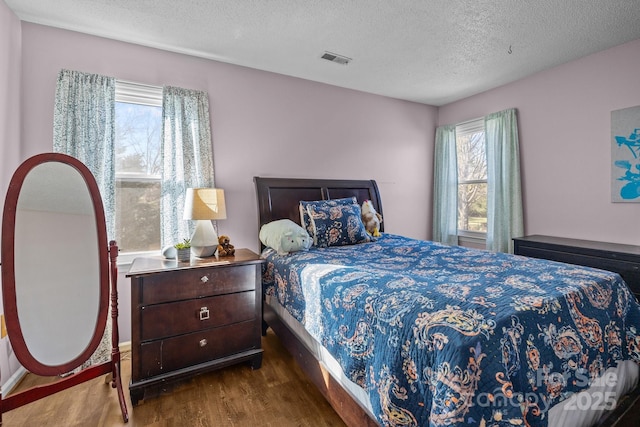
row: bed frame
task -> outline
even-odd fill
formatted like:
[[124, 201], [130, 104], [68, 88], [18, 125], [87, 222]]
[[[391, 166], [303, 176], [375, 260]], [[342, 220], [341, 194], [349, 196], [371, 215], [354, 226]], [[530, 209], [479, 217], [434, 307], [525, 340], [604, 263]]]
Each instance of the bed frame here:
[[[382, 215], [382, 205], [378, 188], [375, 180], [298, 179], [254, 177], [258, 207], [259, 227], [273, 220], [288, 219], [300, 224], [299, 200], [323, 200], [355, 196], [360, 204], [365, 200], [371, 200], [376, 210]], [[302, 369], [348, 426], [360, 426], [371, 427], [379, 425], [372, 415], [357, 402], [349, 392], [342, 388], [315, 358], [310, 350], [296, 336], [269, 305], [263, 303], [263, 335], [270, 326], [282, 343]], [[619, 427], [636, 426], [640, 417], [640, 384], [634, 390], [622, 398], [615, 409], [604, 415], [596, 425], [597, 427], [614, 426]], [[380, 231], [384, 231], [382, 222]]]

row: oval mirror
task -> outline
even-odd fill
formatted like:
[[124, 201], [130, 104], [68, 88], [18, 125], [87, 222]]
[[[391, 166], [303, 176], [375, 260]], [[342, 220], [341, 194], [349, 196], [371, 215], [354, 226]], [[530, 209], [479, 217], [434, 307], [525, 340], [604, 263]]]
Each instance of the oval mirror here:
[[39, 375], [57, 375], [71, 371], [87, 360], [96, 349], [103, 335], [107, 319], [109, 285], [108, 250], [103, 208], [96, 182], [87, 167], [73, 157], [55, 153], [46, 153], [29, 158], [16, 171], [10, 184], [4, 210], [2, 234], [2, 286], [7, 330], [18, 361], [28, 370]]

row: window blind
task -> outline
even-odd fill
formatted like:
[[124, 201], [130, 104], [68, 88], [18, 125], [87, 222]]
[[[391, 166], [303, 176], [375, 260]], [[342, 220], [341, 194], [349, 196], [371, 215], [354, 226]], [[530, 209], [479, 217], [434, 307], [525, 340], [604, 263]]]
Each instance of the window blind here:
[[162, 87], [120, 80], [116, 80], [115, 91], [116, 102], [121, 102], [138, 104], [156, 106], [162, 106], [162, 99], [163, 91]]

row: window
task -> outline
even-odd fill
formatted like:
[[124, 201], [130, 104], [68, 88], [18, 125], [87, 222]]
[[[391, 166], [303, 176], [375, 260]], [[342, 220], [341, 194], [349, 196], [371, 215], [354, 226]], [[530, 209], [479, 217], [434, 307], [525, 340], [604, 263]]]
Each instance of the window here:
[[443, 125], [436, 128], [434, 151], [434, 191], [433, 240], [447, 244], [479, 247], [498, 252], [512, 252], [513, 238], [524, 234], [520, 177], [517, 114], [516, 109], [509, 109], [490, 114], [480, 119], [456, 125]]
[[472, 236], [487, 232], [487, 163], [484, 120], [479, 119], [456, 126], [456, 149], [458, 173], [458, 199], [457, 226], [459, 235]]
[[115, 199], [115, 236], [122, 253], [153, 251], [160, 250], [161, 241], [160, 232], [160, 199], [162, 166], [161, 161], [162, 119], [162, 88], [120, 81], [116, 81], [115, 126], [115, 176], [116, 180]]

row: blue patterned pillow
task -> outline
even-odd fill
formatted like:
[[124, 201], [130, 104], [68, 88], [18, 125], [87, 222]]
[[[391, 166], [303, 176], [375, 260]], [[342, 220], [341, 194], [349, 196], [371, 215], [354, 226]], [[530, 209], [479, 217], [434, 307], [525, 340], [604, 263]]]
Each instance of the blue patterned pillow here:
[[328, 200], [310, 201], [300, 201], [299, 205], [301, 226], [306, 230], [311, 237], [315, 236], [312, 222], [307, 211], [307, 206], [316, 206], [327, 210], [329, 207], [341, 205], [358, 205], [356, 197], [349, 197], [347, 198], [341, 198]]
[[323, 247], [349, 245], [370, 242], [371, 238], [365, 228], [361, 218], [361, 207], [357, 204], [350, 205], [336, 205], [332, 206], [320, 205], [308, 205], [307, 210], [313, 229], [314, 246]]

